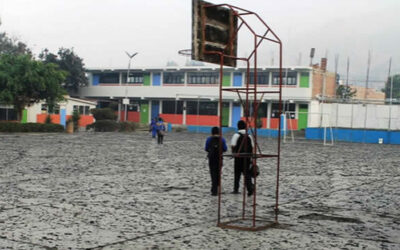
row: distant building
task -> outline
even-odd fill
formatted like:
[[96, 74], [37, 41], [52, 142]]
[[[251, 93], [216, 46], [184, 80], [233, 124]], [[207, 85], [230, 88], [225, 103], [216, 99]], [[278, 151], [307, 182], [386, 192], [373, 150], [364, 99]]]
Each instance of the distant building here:
[[[22, 117], [21, 122], [24, 123], [30, 122], [35, 123], [44, 123], [49, 114], [53, 123], [60, 124], [64, 126], [66, 125], [66, 121], [71, 117], [74, 111], [78, 112], [81, 117], [79, 122], [79, 126], [84, 127], [94, 122], [93, 114], [90, 114], [90, 109], [96, 108], [97, 102], [91, 100], [87, 100], [69, 97], [70, 96], [64, 96], [65, 100], [57, 104], [54, 108], [53, 112], [49, 112], [48, 105], [44, 101], [37, 103], [25, 108], [22, 113]], [[6, 106], [4, 105], [0, 105], [0, 120], [6, 120], [10, 121], [17, 119], [15, 110], [14, 110], [12, 105]]]
[[[238, 120], [243, 119], [244, 113], [237, 94], [232, 92], [224, 92], [223, 107], [220, 111], [218, 105], [219, 67], [193, 66], [189, 67], [176, 67], [131, 69], [127, 82], [127, 69], [91, 69], [87, 71], [89, 78], [89, 86], [80, 88], [79, 95], [83, 98], [97, 99], [99, 107], [105, 107], [113, 103], [119, 107], [121, 120], [125, 119], [125, 105], [122, 105], [122, 99], [130, 99], [127, 108], [127, 120], [135, 122], [148, 123], [152, 118], [160, 116], [170, 123], [189, 126], [216, 126], [219, 122], [218, 114], [223, 113], [222, 125], [226, 127], [235, 127]], [[297, 67], [283, 68], [283, 88], [282, 95], [284, 104], [283, 109], [287, 113], [289, 129], [303, 129], [307, 127], [309, 102], [325, 91], [325, 95], [334, 96], [336, 87], [334, 74], [321, 72], [318, 68], [304, 67]], [[262, 128], [275, 130], [278, 126], [278, 94], [265, 94], [259, 108], [259, 116]], [[275, 67], [263, 67], [258, 69], [258, 86], [260, 90], [277, 90], [279, 83], [279, 69]], [[224, 87], [244, 87], [247, 77], [246, 68], [225, 68], [222, 83]], [[254, 81], [254, 74], [250, 71], [249, 80], [251, 86]], [[325, 87], [323, 87], [323, 74], [326, 74]]]

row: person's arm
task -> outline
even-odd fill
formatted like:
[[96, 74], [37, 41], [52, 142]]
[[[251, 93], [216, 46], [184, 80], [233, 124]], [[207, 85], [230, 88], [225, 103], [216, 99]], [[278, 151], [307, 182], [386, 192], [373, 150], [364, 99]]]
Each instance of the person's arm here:
[[234, 148], [236, 145], [239, 135], [236, 133], [232, 136], [231, 143], [231, 152], [234, 153]]
[[226, 152], [227, 151], [227, 147], [226, 142], [224, 138], [222, 138], [222, 140], [223, 152]]
[[205, 144], [205, 148], [204, 148], [207, 153], [209, 150], [210, 137], [208, 138], [207, 139]]

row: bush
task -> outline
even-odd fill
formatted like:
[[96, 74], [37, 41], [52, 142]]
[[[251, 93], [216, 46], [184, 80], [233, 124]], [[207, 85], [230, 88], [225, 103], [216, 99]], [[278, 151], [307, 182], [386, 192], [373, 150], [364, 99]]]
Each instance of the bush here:
[[119, 131], [122, 132], [131, 132], [135, 131], [138, 126], [138, 124], [137, 123], [129, 122], [120, 122], [119, 125]]
[[114, 122], [117, 118], [118, 117], [116, 113], [115, 115], [115, 111], [110, 108], [97, 108], [95, 109], [91, 109], [90, 111], [93, 115], [96, 120], [96, 121], [105, 120], [114, 120]]
[[96, 122], [92, 124], [87, 126], [87, 130], [92, 128], [97, 132], [113, 132], [119, 130], [119, 125], [116, 121], [112, 120], [96, 120]]
[[31, 123], [27, 123], [7, 122], [0, 122], [0, 132], [62, 132], [64, 131], [64, 127], [62, 125], [58, 124], [51, 124]]

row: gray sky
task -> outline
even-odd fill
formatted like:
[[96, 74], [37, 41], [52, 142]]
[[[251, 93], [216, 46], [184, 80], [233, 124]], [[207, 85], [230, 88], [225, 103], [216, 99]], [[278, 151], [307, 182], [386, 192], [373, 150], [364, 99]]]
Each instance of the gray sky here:
[[[44, 47], [55, 53], [59, 47], [73, 48], [76, 53], [84, 59], [86, 67], [127, 67], [128, 59], [124, 51], [139, 52], [132, 62], [133, 67], [163, 67], [170, 59], [183, 66], [187, 58], [178, 55], [177, 50], [191, 48], [191, 0], [33, 0], [0, 0], [0, 16], [2, 23], [0, 30], [26, 43], [37, 55]], [[334, 62], [335, 54], [339, 54], [339, 73], [345, 78], [347, 56], [350, 58], [350, 78], [362, 82], [366, 77], [368, 51], [372, 50], [372, 57], [370, 79], [375, 80], [385, 79], [387, 75], [389, 58], [393, 58], [392, 72], [400, 73], [400, 18], [398, 14], [400, 9], [400, 0], [282, 0], [278, 1], [266, 0], [209, 0], [214, 3], [228, 3], [258, 13], [282, 40], [284, 48], [284, 65], [298, 65], [301, 52], [301, 65], [309, 65], [309, 48], [316, 47], [315, 63], [328, 54], [328, 69], [334, 72]], [[259, 53], [259, 65], [271, 66], [272, 56], [277, 64], [274, 46], [266, 44]], [[238, 55], [244, 56], [249, 54], [250, 38], [246, 32], [240, 35]]]

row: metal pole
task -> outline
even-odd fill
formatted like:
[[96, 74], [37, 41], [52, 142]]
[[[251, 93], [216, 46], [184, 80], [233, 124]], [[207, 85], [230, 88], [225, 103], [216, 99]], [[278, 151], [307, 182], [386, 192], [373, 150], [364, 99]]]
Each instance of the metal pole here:
[[278, 214], [279, 210], [278, 206], [279, 200], [279, 184], [280, 164], [280, 157], [281, 137], [281, 127], [282, 101], [282, 44], [280, 41], [279, 46], [279, 51], [280, 55], [279, 62], [280, 82], [279, 87], [279, 117], [278, 138], [278, 147], [277, 166], [276, 187], [276, 193], [275, 212], [275, 223], [278, 223]]
[[348, 87], [349, 73], [349, 71], [350, 61], [348, 56], [347, 61], [347, 66], [346, 81], [346, 87]]
[[[125, 86], [125, 99], [127, 99], [127, 94], [128, 90], [127, 87], [129, 80], [130, 69], [131, 63], [132, 58], [138, 54], [138, 52], [131, 54], [129, 54], [129, 53], [125, 51], [126, 54], [128, 55], [129, 59], [127, 74], [127, 78]], [[125, 104], [125, 113], [124, 117], [125, 119], [123, 120], [127, 121], [127, 104]]]
[[391, 78], [390, 76], [391, 72], [392, 57], [390, 57], [389, 64], [388, 80], [388, 82], [390, 77], [390, 80], [390, 93], [389, 110], [389, 114], [388, 129], [390, 132], [391, 128], [391, 116], [392, 102], [392, 98], [393, 82], [393, 75]]
[[[127, 76], [127, 78], [125, 86], [125, 99], [127, 99], [127, 87], [129, 79], [130, 68], [131, 62], [132, 57], [130, 57], [128, 65]], [[127, 121], [127, 104], [125, 104], [124, 111], [124, 121]]]
[[220, 108], [219, 115], [219, 167], [219, 172], [218, 179], [219, 177], [218, 196], [218, 225], [220, 224], [221, 202], [221, 192], [222, 182], [221, 184], [222, 178], [221, 179], [222, 171], [222, 153], [223, 155], [222, 148], [222, 96], [223, 68], [223, 64], [224, 58], [223, 54], [220, 54], [220, 62], [219, 83], [219, 110]]
[[369, 83], [369, 76], [371, 60], [371, 51], [369, 51], [368, 54], [367, 71], [366, 79], [366, 83], [364, 99], [365, 110], [364, 123], [364, 136], [363, 138], [365, 143], [365, 137], [367, 122], [367, 116], [368, 108], [367, 99], [367, 95]]

